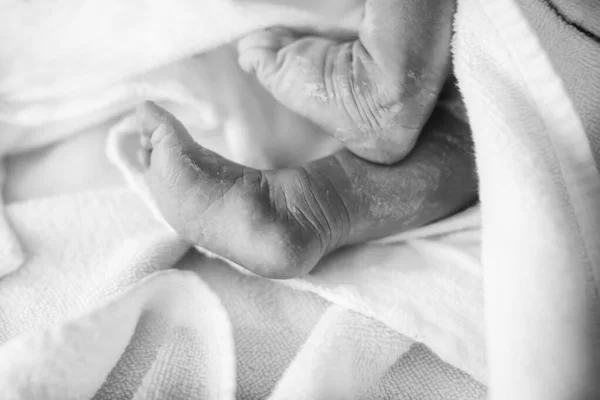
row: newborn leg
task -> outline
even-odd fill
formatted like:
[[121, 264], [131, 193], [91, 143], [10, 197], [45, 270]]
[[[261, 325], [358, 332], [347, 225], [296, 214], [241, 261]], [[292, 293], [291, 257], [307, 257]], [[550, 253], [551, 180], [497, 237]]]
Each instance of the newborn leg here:
[[273, 278], [286, 278], [300, 276], [309, 272], [324, 255], [344, 245], [361, 242], [419, 226], [443, 217], [465, 206], [476, 197], [476, 180], [468, 126], [440, 107], [425, 129], [421, 142], [407, 159], [391, 167], [371, 163], [344, 151], [301, 167], [272, 171], [253, 170], [230, 162], [195, 143], [184, 128], [172, 115], [152, 104], [146, 104], [139, 112], [143, 146], [147, 149], [142, 155], [142, 162], [147, 168], [147, 179], [158, 206], [165, 218], [180, 235], [195, 244], [231, 260], [258, 274]]
[[[138, 110], [139, 124], [143, 150], [140, 156], [141, 162], [147, 169], [146, 179], [157, 205], [166, 221], [184, 238], [197, 245], [226, 258], [258, 274], [276, 278], [288, 278], [288, 272], [281, 267], [285, 265], [294, 265], [297, 273], [308, 272], [329, 249], [317, 227], [311, 224], [310, 216], [303, 215], [303, 210], [312, 206], [294, 203], [315, 201], [301, 196], [303, 178], [300, 171], [290, 170], [276, 173], [251, 169], [229, 161], [194, 142], [183, 125], [170, 114], [152, 103], [147, 103]], [[297, 190], [292, 196], [291, 189]]]

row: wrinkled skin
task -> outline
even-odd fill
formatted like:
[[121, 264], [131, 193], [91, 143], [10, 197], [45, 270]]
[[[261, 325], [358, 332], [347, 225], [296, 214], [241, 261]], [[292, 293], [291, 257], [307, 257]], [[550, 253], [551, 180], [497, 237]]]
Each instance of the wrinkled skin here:
[[[469, 128], [461, 111], [460, 97], [452, 81], [437, 102], [447, 73], [451, 23], [453, 8], [450, 2], [406, 0], [376, 0], [368, 3], [360, 38], [354, 42], [342, 44], [320, 38], [298, 38], [289, 31], [279, 28], [256, 33], [240, 42], [240, 63], [246, 70], [255, 72], [260, 82], [284, 104], [323, 126], [346, 145], [348, 149], [299, 167], [264, 171], [248, 168], [225, 159], [194, 142], [183, 125], [172, 115], [152, 103], [146, 103], [137, 111], [143, 149], [139, 158], [146, 169], [147, 182], [163, 215], [181, 236], [258, 274], [272, 278], [290, 278], [308, 274], [321, 258], [340, 247], [381, 237], [425, 224], [460, 210], [475, 199], [477, 187]], [[382, 31], [369, 29], [375, 20]]]
[[244, 38], [239, 44], [241, 66], [248, 71], [254, 72], [261, 83], [284, 105], [322, 126], [339, 140], [353, 153], [369, 161], [390, 164], [396, 163], [409, 153], [430, 114], [449, 71], [450, 44], [454, 6], [453, 1], [425, 0], [378, 0], [366, 2], [365, 15], [360, 27], [358, 39], [344, 43], [318, 37], [303, 37], [283, 28], [266, 29]]

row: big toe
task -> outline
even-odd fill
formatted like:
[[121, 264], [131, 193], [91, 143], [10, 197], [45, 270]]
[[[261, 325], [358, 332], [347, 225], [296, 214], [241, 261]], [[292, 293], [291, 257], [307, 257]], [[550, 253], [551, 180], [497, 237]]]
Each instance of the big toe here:
[[141, 142], [143, 147], [150, 150], [155, 149], [159, 146], [164, 145], [173, 145], [190, 146], [195, 142], [186, 129], [180, 121], [170, 113], [163, 108], [150, 101], [146, 101], [139, 106], [137, 110], [136, 116], [138, 128], [142, 136]]
[[269, 28], [251, 34], [245, 37], [238, 42], [239, 62], [240, 66], [247, 72], [255, 72], [260, 68], [266, 68], [271, 69], [275, 67], [276, 61], [276, 55], [279, 50], [294, 42], [296, 38], [292, 31], [285, 28]]
[[[151, 190], [159, 202], [168, 202], [170, 207], [176, 207], [175, 203], [171, 204], [171, 200], [175, 199], [194, 185], [197, 172], [197, 167], [192, 159], [200, 147], [193, 139], [180, 121], [166, 110], [151, 102], [145, 102], [137, 108], [137, 121], [140, 134], [141, 149], [138, 158], [140, 163], [145, 170], [145, 178]], [[173, 196], [164, 196], [160, 195], [166, 190], [174, 192]]]
[[298, 37], [285, 28], [270, 28], [251, 35], [241, 40], [238, 45], [240, 66], [248, 72], [254, 74], [258, 80], [275, 98], [294, 111], [308, 117], [316, 111], [322, 112], [322, 107], [328, 100], [330, 96], [326, 82], [329, 78], [323, 74], [329, 72], [329, 59], [335, 46], [334, 42], [328, 39], [317, 37]]

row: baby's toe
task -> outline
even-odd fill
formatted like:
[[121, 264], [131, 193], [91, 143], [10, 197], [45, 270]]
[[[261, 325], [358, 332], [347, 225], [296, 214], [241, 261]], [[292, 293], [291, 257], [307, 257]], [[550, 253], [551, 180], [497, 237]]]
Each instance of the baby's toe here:
[[154, 131], [157, 127], [157, 123], [154, 110], [154, 103], [147, 101], [138, 106], [136, 112], [136, 120], [138, 129], [142, 138], [150, 139]]
[[150, 168], [150, 163], [151, 155], [153, 147], [150, 137], [140, 132], [139, 140], [140, 146], [137, 153], [137, 159], [139, 164], [145, 169]]
[[143, 134], [140, 134], [140, 144], [143, 150], [152, 150], [152, 143], [150, 137]]
[[142, 148], [138, 150], [137, 157], [138, 161], [141, 166], [146, 169], [150, 167], [151, 152], [148, 150]]
[[247, 72], [251, 72], [260, 66], [268, 66], [275, 62], [277, 52], [284, 47], [292, 43], [297, 39], [293, 32], [288, 29], [279, 27], [273, 27], [256, 32], [245, 37], [238, 42], [239, 62], [240, 66]]
[[141, 165], [145, 170], [145, 179], [165, 218], [169, 220], [171, 214], [177, 214], [181, 206], [181, 202], [189, 190], [197, 186], [196, 177], [199, 169], [190, 156], [197, 153], [201, 147], [195, 143], [183, 125], [172, 115], [149, 101], [138, 107], [137, 116], [138, 127], [141, 133], [141, 148], [138, 154], [138, 159]]
[[[149, 100], [138, 107], [136, 115], [137, 119], [138, 128], [143, 137], [150, 139], [150, 145], [153, 149], [164, 140], [180, 142], [184, 146], [192, 146], [194, 141], [180, 121], [167, 111]], [[147, 145], [146, 139], [143, 139]]]

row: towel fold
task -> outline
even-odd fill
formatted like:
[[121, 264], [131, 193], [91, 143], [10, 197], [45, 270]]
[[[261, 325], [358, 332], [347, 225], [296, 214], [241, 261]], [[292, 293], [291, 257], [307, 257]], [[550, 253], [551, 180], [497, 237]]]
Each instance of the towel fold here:
[[[368, 398], [387, 398], [399, 395], [436, 399], [443, 392], [445, 399], [484, 399], [485, 387], [464, 373], [442, 361], [428, 349], [375, 319], [341, 308], [310, 292], [292, 289], [273, 281], [243, 275], [221, 262], [191, 250], [152, 216], [135, 193], [122, 189], [43, 199], [9, 205], [8, 215], [28, 249], [35, 249], [35, 254], [22, 268], [0, 281], [0, 353], [3, 367], [23, 374], [23, 379], [13, 379], [11, 374], [0, 374], [0, 398], [19, 399], [30, 393], [48, 393], [56, 398], [166, 398], [187, 398], [190, 393], [213, 393], [202, 398], [223, 398], [204, 384], [229, 377], [239, 398], [278, 398], [358, 398], [361, 392]], [[202, 362], [205, 351], [235, 360], [235, 365], [209, 371], [210, 364]], [[87, 380], [73, 380], [82, 365], [92, 372]], [[340, 369], [336, 354], [343, 353], [353, 368]], [[69, 369], [74, 355], [79, 355], [78, 368], [72, 375]], [[183, 385], [192, 376], [207, 376], [212, 378]], [[321, 360], [321, 374], [312, 374], [314, 360]], [[358, 393], [349, 392], [345, 382], [352, 382]], [[334, 386], [327, 384], [333, 375], [339, 383]], [[162, 271], [173, 267], [179, 271]]]
[[195, 274], [176, 271], [164, 271], [143, 279], [127, 292], [99, 308], [90, 310], [84, 317], [56, 325], [40, 334], [36, 331], [21, 335], [3, 344], [0, 349], [0, 392], [5, 399], [29, 398], [60, 399], [107, 398], [159, 399], [170, 398], [206, 398], [235, 399], [235, 360], [228, 317], [216, 296]]
[[[4, 204], [3, 197], [0, 193], [0, 273], [0, 277], [7, 275], [16, 270], [24, 261], [25, 257], [20, 242], [9, 223], [4, 214]], [[6, 178], [6, 169], [4, 165], [4, 160], [0, 160], [0, 188], [3, 188]]]
[[[492, 399], [568, 399], [597, 397], [592, 391], [599, 372], [594, 365], [598, 359], [598, 276], [600, 265], [598, 239], [600, 232], [600, 179], [581, 118], [585, 121], [591, 135], [598, 130], [597, 120], [589, 118], [590, 90], [581, 90], [581, 83], [571, 87], [573, 98], [579, 99], [579, 116], [539, 38], [524, 16], [523, 11], [535, 22], [556, 65], [560, 66], [568, 86], [587, 76], [586, 86], [600, 81], [600, 65], [596, 63], [567, 72], [572, 63], [589, 61], [590, 52], [597, 54], [599, 43], [591, 44], [569, 27], [542, 1], [515, 2], [499, 0], [488, 1], [464, 0], [459, 3], [455, 42], [455, 68], [474, 133], [482, 208], [482, 259], [484, 267], [487, 332], [491, 393]], [[598, 104], [598, 95], [594, 94], [591, 104]], [[565, 42], [552, 51], [552, 43]]]

